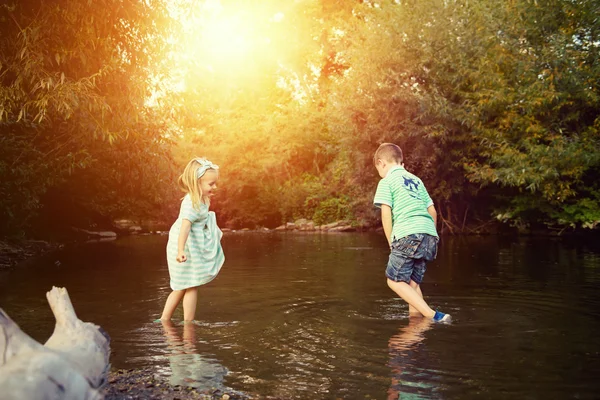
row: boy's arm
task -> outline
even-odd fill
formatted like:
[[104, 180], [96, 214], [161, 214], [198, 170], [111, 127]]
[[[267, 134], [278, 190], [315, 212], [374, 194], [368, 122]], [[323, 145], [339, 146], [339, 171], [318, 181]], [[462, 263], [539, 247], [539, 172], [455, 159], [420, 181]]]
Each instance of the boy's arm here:
[[381, 204], [381, 217], [383, 229], [387, 240], [391, 248], [392, 222], [392, 211], [391, 207], [385, 204]]
[[430, 214], [433, 219], [434, 223], [434, 226], [437, 227], [437, 213], [435, 208], [433, 204], [427, 208], [428, 213]]

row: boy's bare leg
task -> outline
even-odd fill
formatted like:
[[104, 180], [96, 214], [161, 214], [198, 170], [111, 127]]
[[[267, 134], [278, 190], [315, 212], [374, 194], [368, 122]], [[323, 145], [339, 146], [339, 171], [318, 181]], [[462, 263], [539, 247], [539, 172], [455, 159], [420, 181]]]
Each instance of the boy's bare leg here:
[[[411, 280], [409, 285], [418, 293], [421, 298], [423, 298], [423, 295], [419, 283], [418, 285], [415, 281]], [[409, 316], [417, 316], [419, 317], [423, 315], [415, 308], [411, 305], [409, 303]]]
[[185, 321], [189, 322], [194, 320], [196, 311], [198, 292], [198, 287], [193, 287], [185, 289], [185, 294], [183, 298], [183, 302], [184, 320]]
[[387, 282], [389, 287], [411, 306], [412, 306], [419, 312], [424, 316], [428, 318], [433, 318], [435, 314], [435, 311], [431, 309], [418, 292], [412, 287], [408, 284], [404, 282], [397, 282], [393, 281], [388, 278]]
[[178, 305], [181, 301], [184, 295], [185, 290], [173, 290], [169, 295], [165, 304], [162, 315], [160, 319], [163, 320], [170, 320], [174, 312]]
[[425, 332], [431, 327], [434, 322], [430, 319], [422, 318], [419, 312], [419, 317], [415, 318], [411, 317], [406, 327], [400, 329], [399, 333], [391, 337], [389, 341], [390, 366], [392, 370], [392, 384], [388, 391], [388, 400], [396, 400], [401, 399], [401, 395], [398, 390], [400, 386], [402, 370], [405, 366], [403, 360], [399, 362], [396, 356], [404, 356], [406, 351], [410, 349], [415, 345], [423, 340]]

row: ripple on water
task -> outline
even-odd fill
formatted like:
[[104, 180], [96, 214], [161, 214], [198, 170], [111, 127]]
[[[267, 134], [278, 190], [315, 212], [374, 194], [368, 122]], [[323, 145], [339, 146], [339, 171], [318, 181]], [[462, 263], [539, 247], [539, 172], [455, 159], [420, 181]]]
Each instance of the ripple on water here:
[[[87, 319], [106, 327], [113, 340], [112, 364], [119, 367], [153, 366], [161, 375], [187, 386], [236, 388], [260, 398], [297, 399], [429, 398], [433, 399], [576, 398], [595, 398], [599, 390], [600, 344], [596, 337], [600, 327], [600, 256], [570, 249], [548, 252], [543, 248], [476, 238], [444, 243], [435, 266], [429, 272], [424, 294], [431, 305], [454, 315], [453, 325], [436, 325], [423, 318], [408, 318], [406, 304], [385, 286], [380, 267], [386, 261], [387, 249], [376, 245], [382, 238], [370, 240], [364, 235], [303, 237], [279, 236], [275, 239], [237, 236], [229, 251], [227, 265], [216, 281], [202, 288], [203, 302], [198, 314], [201, 319], [196, 325], [178, 325], [168, 328], [150, 322], [160, 310], [169, 291], [166, 268], [162, 263], [164, 242], [158, 250], [155, 242], [142, 237], [123, 244], [108, 262], [95, 264], [89, 270], [94, 279], [83, 273], [79, 262], [65, 259], [59, 268], [26, 284], [25, 274], [0, 280], [0, 302], [4, 308], [22, 301], [9, 312], [25, 324], [25, 331], [39, 329], [39, 336], [51, 333], [54, 319], [38, 310], [47, 308], [41, 287], [51, 286], [58, 280], [80, 284], [87, 289], [71, 292], [77, 309]], [[135, 291], [130, 290], [132, 277], [142, 277]], [[127, 246], [135, 244], [137, 250], [132, 254]], [[98, 274], [104, 268], [112, 273]]]

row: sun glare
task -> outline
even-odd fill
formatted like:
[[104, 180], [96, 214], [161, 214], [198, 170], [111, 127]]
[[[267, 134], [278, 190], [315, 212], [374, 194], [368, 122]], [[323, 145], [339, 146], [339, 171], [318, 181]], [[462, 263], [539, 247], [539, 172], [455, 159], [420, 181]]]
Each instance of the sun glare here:
[[260, 57], [264, 58], [266, 53], [272, 51], [269, 23], [279, 25], [285, 16], [282, 12], [266, 10], [255, 5], [244, 8], [239, 4], [234, 8], [226, 8], [217, 0], [194, 1], [186, 7], [178, 9], [175, 13], [183, 29], [181, 52], [179, 58], [187, 60], [210, 71], [228, 71], [233, 73], [240, 72], [248, 68], [250, 64], [256, 64], [261, 61]]
[[218, 16], [206, 22], [202, 28], [199, 37], [194, 40], [195, 44], [200, 48], [207, 57], [208, 64], [229, 64], [243, 61], [252, 51], [254, 35], [251, 28], [238, 18]]
[[170, 17], [177, 22], [178, 29], [171, 34], [169, 41], [177, 50], [171, 52], [167, 55], [168, 61], [172, 66], [168, 77], [156, 77], [156, 87], [160, 82], [164, 88], [155, 90], [147, 101], [146, 105], [155, 106], [169, 91], [180, 93], [199, 88], [217, 95], [221, 93], [225, 96], [232, 87], [253, 86], [255, 91], [261, 84], [261, 77], [267, 76], [274, 71], [280, 71], [295, 51], [288, 40], [289, 28], [284, 21], [288, 18], [280, 8], [281, 4], [274, 6], [273, 2], [239, 2], [222, 4], [220, 0], [168, 0]]

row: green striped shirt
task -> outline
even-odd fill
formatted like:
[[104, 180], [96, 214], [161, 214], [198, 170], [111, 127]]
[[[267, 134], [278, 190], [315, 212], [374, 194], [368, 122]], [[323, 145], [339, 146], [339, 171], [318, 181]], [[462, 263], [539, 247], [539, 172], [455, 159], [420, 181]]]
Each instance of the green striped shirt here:
[[410, 173], [400, 166], [396, 166], [391, 168], [383, 179], [379, 182], [374, 199], [375, 207], [381, 207], [382, 203], [390, 206], [392, 210], [392, 240], [398, 239], [412, 234], [423, 233], [438, 237], [433, 219], [426, 209], [433, 204], [433, 203], [422, 181], [416, 176]]

